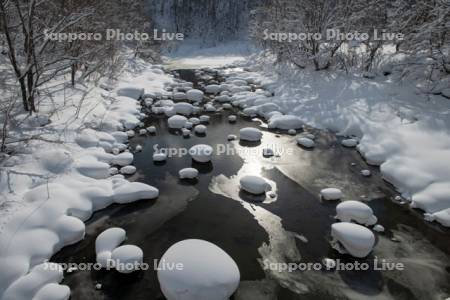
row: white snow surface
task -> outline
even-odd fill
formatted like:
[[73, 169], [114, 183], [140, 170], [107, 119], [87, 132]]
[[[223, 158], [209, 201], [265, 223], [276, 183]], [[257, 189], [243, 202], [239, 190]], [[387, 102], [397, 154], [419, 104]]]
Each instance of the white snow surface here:
[[165, 297], [169, 300], [226, 300], [232, 295], [239, 285], [240, 277], [240, 272], [234, 260], [223, 250], [217, 246], [207, 241], [194, 239], [190, 239], [181, 241], [171, 246], [164, 254], [161, 258], [160, 263], [170, 264], [174, 265], [179, 264], [182, 268], [171, 270], [164, 269], [161, 264], [157, 274], [161, 289]]
[[[68, 287], [57, 284], [62, 280], [63, 272], [49, 272], [44, 270], [43, 263], [63, 247], [83, 240], [85, 233], [84, 222], [92, 216], [93, 212], [115, 203], [127, 203], [142, 199], [154, 198], [158, 193], [157, 189], [142, 183], [130, 183], [120, 175], [109, 176], [111, 166], [116, 164], [125, 168], [136, 168], [129, 165], [133, 159], [133, 154], [124, 152], [128, 138], [126, 131], [134, 129], [142, 121], [141, 107], [136, 98], [141, 97], [145, 89], [157, 93], [163, 93], [165, 84], [173, 82], [173, 77], [162, 72], [153, 72], [150, 65], [138, 59], [130, 58], [125, 65], [124, 70], [116, 80], [108, 84], [107, 91], [88, 82], [73, 89], [68, 88], [54, 91], [51, 98], [41, 98], [39, 115], [51, 117], [40, 118], [43, 127], [25, 126], [21, 132], [10, 132], [18, 138], [39, 134], [41, 138], [24, 143], [11, 144], [16, 154], [2, 161], [0, 171], [0, 204], [4, 208], [0, 212], [2, 223], [0, 227], [0, 299], [67, 299], [70, 295]], [[58, 86], [59, 78], [49, 88]], [[25, 115], [19, 117], [29, 118]]]

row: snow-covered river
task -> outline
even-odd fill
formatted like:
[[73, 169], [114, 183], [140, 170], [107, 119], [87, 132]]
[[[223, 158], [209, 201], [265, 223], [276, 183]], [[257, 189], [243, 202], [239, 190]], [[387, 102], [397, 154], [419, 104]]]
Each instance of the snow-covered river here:
[[[94, 246], [97, 235], [105, 229], [115, 226], [125, 229], [128, 237], [127, 243], [139, 246], [144, 252], [144, 261], [152, 265], [170, 246], [181, 240], [193, 238], [210, 241], [225, 250], [236, 262], [241, 273], [241, 284], [233, 299], [303, 299], [306, 294], [308, 298], [329, 299], [344, 298], [355, 299], [434, 299], [450, 293], [450, 243], [447, 233], [435, 224], [424, 223], [420, 215], [395, 199], [396, 193], [381, 177], [377, 168], [369, 167], [355, 150], [341, 147], [339, 138], [328, 132], [309, 129], [316, 137], [316, 147], [312, 152], [296, 145], [296, 137], [280, 131], [266, 129], [263, 122], [240, 116], [236, 123], [230, 124], [227, 116], [238, 113], [234, 109], [211, 113], [206, 136], [194, 135], [184, 139], [179, 132], [168, 129], [167, 118], [150, 114], [145, 123], [156, 126], [157, 135], [137, 136], [130, 141], [132, 149], [138, 144], [143, 146], [143, 151], [135, 154], [135, 162], [138, 172], [130, 178], [156, 186], [160, 189], [160, 197], [153, 201], [145, 201], [122, 206], [114, 205], [95, 214], [86, 227], [86, 238], [79, 243], [65, 248], [53, 257], [54, 262], [95, 262]], [[336, 203], [320, 201], [319, 192], [325, 186], [343, 186], [346, 198], [366, 201], [387, 231], [377, 235], [377, 244], [372, 254], [358, 262], [366, 262], [372, 267], [365, 271], [306, 271], [280, 272], [264, 266], [268, 263], [321, 263], [325, 257], [347, 263], [354, 262], [355, 258], [337, 253], [330, 245], [330, 227], [334, 222]], [[71, 287], [72, 299], [109, 299], [164, 299], [159, 287], [156, 271], [150, 270], [126, 275], [109, 271], [79, 271], [66, 275], [64, 282]], [[161, 148], [188, 148], [197, 144], [209, 144], [229, 152], [213, 155], [211, 164], [195, 164], [188, 155], [170, 158], [164, 163], [154, 163], [152, 157], [156, 143]], [[261, 174], [276, 187], [276, 197], [258, 202], [238, 192], [239, 177], [249, 172]], [[226, 141], [229, 134], [237, 135], [242, 127], [254, 127], [263, 130], [262, 143], [249, 145], [238, 141]], [[200, 174], [197, 180], [183, 181], [178, 180], [178, 170], [191, 166], [197, 168]], [[404, 264], [405, 270], [376, 270], [375, 259]], [[267, 157], [252, 154], [268, 147], [281, 150], [280, 157]], [[197, 85], [197, 79], [193, 70], [179, 70], [180, 77]], [[363, 169], [370, 169], [373, 175], [365, 178], [359, 173]], [[98, 282], [102, 284], [101, 292], [94, 287]], [[218, 80], [211, 71], [211, 80]]]

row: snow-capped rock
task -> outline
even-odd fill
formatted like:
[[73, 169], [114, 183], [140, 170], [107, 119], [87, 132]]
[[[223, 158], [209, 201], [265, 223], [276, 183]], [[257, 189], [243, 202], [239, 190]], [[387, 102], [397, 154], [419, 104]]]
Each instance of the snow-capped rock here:
[[271, 188], [270, 184], [263, 178], [259, 176], [249, 175], [245, 175], [247, 176], [243, 176], [240, 180], [240, 188], [245, 191], [252, 194], [259, 195], [264, 193], [270, 190]]
[[207, 85], [205, 88], [205, 92], [209, 94], [215, 94], [219, 93], [221, 89], [219, 85], [218, 85], [212, 84], [214, 85]]
[[385, 231], [385, 229], [382, 225], [378, 224], [376, 224], [373, 228], [374, 231], [376, 232], [380, 232], [380, 233]]
[[179, 171], [179, 178], [182, 179], [192, 179], [197, 178], [197, 177], [199, 173], [197, 169], [193, 168], [185, 168]]
[[210, 161], [213, 153], [213, 149], [211, 146], [203, 144], [199, 144], [194, 146], [189, 149], [189, 153], [193, 160], [198, 162], [201, 163], [205, 163]]
[[336, 210], [337, 214], [336, 218], [344, 222], [350, 222], [355, 221], [358, 223], [363, 224], [367, 226], [373, 225], [377, 223], [377, 219], [372, 210], [369, 206], [364, 203], [357, 201], [349, 200], [351, 201], [346, 201], [341, 203], [337, 205]]
[[176, 129], [180, 129], [184, 127], [186, 122], [187, 122], [187, 118], [183, 116], [178, 115], [174, 115], [168, 119], [168, 122], [169, 128]]
[[198, 134], [206, 134], [207, 130], [207, 127], [205, 125], [199, 124], [200, 125], [196, 125], [194, 128], [194, 131]]
[[112, 251], [120, 245], [126, 238], [126, 232], [122, 228], [114, 227], [106, 230], [99, 234], [96, 239], [95, 244], [96, 258], [96, 262], [103, 267], [108, 267], [108, 262], [111, 257]]
[[199, 118], [200, 122], [203, 123], [208, 123], [210, 121], [210, 117], [206, 115], [201, 115]]
[[186, 100], [187, 98], [187, 97], [186, 93], [182, 92], [177, 92], [173, 94], [173, 99], [176, 100], [180, 101], [182, 100]]
[[199, 122], [201, 122], [199, 118], [197, 118], [193, 117], [195, 118], [190, 118], [188, 121], [194, 125], [197, 125], [201, 123]]
[[262, 132], [259, 129], [250, 127], [245, 127], [247, 128], [242, 128], [240, 131], [240, 140], [253, 142], [257, 142], [261, 140], [262, 136]]
[[187, 90], [186, 95], [187, 99], [194, 102], [199, 102], [203, 100], [204, 93], [201, 91], [197, 89], [192, 89], [188, 91]]
[[371, 171], [367, 169], [363, 170], [360, 171], [362, 172], [360, 172], [362, 176], [366, 177], [370, 177], [371, 175]]
[[127, 274], [140, 269], [139, 267], [143, 262], [143, 251], [138, 247], [134, 245], [125, 245], [118, 247], [113, 250], [111, 255], [111, 259], [117, 271], [121, 273]]
[[321, 198], [325, 200], [340, 200], [343, 196], [343, 195], [342, 191], [336, 188], [325, 188], [327, 189], [322, 189], [320, 193], [321, 194]]
[[155, 162], [159, 162], [166, 161], [167, 159], [167, 154], [164, 152], [160, 151], [153, 153], [153, 161]]
[[[239, 269], [233, 259], [219, 247], [207, 241], [191, 239], [179, 242], [171, 246], [164, 254], [161, 258], [159, 269], [157, 274], [161, 289], [165, 297], [169, 300], [177, 300], [181, 299], [188, 300], [223, 300], [228, 299], [235, 291], [239, 285], [240, 277]], [[178, 269], [170, 270], [164, 267], [163, 263], [178, 266], [183, 266]]]
[[186, 128], [182, 128], [182, 133], [183, 137], [190, 137], [191, 133], [191, 130], [190, 130]]
[[308, 138], [304, 137], [299, 137], [297, 140], [298, 145], [302, 146], [306, 148], [311, 148], [315, 147], [315, 142], [312, 140]]
[[236, 122], [237, 118], [235, 115], [232, 115], [228, 116], [228, 121], [232, 123], [235, 122]]
[[355, 257], [362, 258], [367, 256], [373, 249], [375, 242], [375, 237], [372, 231], [363, 226], [352, 223], [342, 222], [338, 223], [332, 224], [331, 231], [331, 235], [334, 241], [337, 242], [345, 248], [343, 249], [337, 246], [337, 250], [342, 253], [348, 253]]
[[156, 127], [154, 126], [150, 126], [145, 129], [151, 134], [155, 134], [156, 132]]
[[216, 112], [217, 110], [212, 104], [208, 103], [204, 106], [204, 110], [207, 112]]
[[358, 141], [356, 139], [350, 138], [351, 139], [346, 139], [342, 140], [341, 144], [345, 147], [352, 148], [356, 147], [358, 145]]
[[189, 103], [185, 102], [180, 102], [175, 104], [174, 103], [173, 110], [176, 112], [174, 113], [181, 114], [187, 116], [191, 115], [194, 111], [195, 109], [193, 105]]

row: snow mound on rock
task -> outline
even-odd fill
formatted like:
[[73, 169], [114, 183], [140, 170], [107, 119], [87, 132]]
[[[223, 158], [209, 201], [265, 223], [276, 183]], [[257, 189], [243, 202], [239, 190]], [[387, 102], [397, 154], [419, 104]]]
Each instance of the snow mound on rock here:
[[189, 149], [189, 153], [193, 160], [197, 162], [204, 163], [209, 162], [211, 159], [213, 153], [213, 149], [211, 146], [203, 144], [199, 144], [194, 146]]
[[95, 244], [96, 258], [96, 262], [100, 264], [103, 268], [108, 266], [108, 261], [111, 259], [112, 251], [125, 241], [126, 237], [126, 233], [124, 229], [116, 227], [114, 227], [106, 230], [99, 234], [96, 239]]
[[183, 116], [178, 115], [174, 115], [168, 119], [168, 122], [169, 128], [176, 129], [180, 129], [184, 127], [187, 121], [187, 118]]
[[187, 90], [186, 96], [188, 100], [195, 102], [199, 102], [203, 100], [204, 93], [201, 91], [197, 89], [192, 89], [188, 91]]
[[195, 108], [192, 104], [185, 102], [180, 102], [175, 104], [174, 103], [173, 109], [175, 113], [183, 115], [188, 116], [194, 113], [195, 109]]
[[350, 139], [346, 139], [342, 140], [341, 144], [345, 147], [352, 148], [357, 146], [358, 145], [358, 141], [356, 139], [352, 139], [352, 138]]
[[336, 188], [325, 188], [327, 189], [322, 189], [320, 193], [322, 199], [327, 200], [340, 200], [343, 196], [343, 195], [342, 191]]
[[337, 205], [336, 210], [337, 214], [336, 218], [344, 222], [350, 222], [355, 221], [358, 223], [363, 224], [367, 226], [373, 225], [377, 223], [377, 217], [373, 213], [372, 209], [367, 205], [359, 201], [349, 200], [351, 201], [346, 201], [341, 203]]
[[182, 179], [192, 179], [197, 178], [197, 177], [199, 173], [197, 169], [193, 168], [185, 168], [179, 171], [179, 178]]
[[240, 131], [240, 140], [253, 142], [257, 142], [261, 140], [262, 136], [262, 132], [259, 129], [250, 127], [245, 127], [247, 128], [242, 128]]
[[308, 138], [304, 137], [301, 137], [297, 139], [297, 141], [298, 145], [302, 146], [306, 148], [311, 148], [315, 147], [315, 142], [312, 140]]
[[117, 271], [121, 273], [128, 274], [141, 268], [139, 267], [143, 262], [143, 251], [138, 247], [134, 245], [125, 245], [118, 247], [113, 250], [111, 255], [111, 259]]
[[206, 134], [207, 130], [207, 127], [203, 125], [199, 124], [201, 125], [197, 125], [194, 127], [194, 131], [198, 134]]
[[263, 178], [259, 176], [249, 175], [245, 175], [247, 176], [243, 176], [240, 180], [240, 188], [245, 191], [252, 194], [259, 195], [264, 193], [270, 190], [271, 188], [270, 184]]
[[160, 264], [179, 264], [182, 268], [171, 270], [167, 270], [160, 266], [157, 274], [161, 289], [165, 297], [169, 300], [223, 300], [228, 299], [235, 291], [239, 285], [240, 277], [239, 269], [233, 259], [224, 251], [212, 243], [201, 240], [192, 239], [179, 242], [173, 245], [165, 252], [160, 261]]
[[344, 247], [344, 249], [340, 248], [337, 249], [339, 252], [344, 253], [346, 252], [355, 257], [361, 258], [365, 257], [372, 251], [375, 244], [375, 237], [372, 231], [363, 226], [357, 224], [351, 223], [344, 222], [332, 224], [331, 231], [331, 235], [333, 238], [334, 242], [337, 242]]
[[212, 85], [207, 85], [205, 88], [205, 92], [209, 94], [216, 94], [220, 92], [221, 90], [221, 89], [220, 85], [216, 85], [214, 84]]

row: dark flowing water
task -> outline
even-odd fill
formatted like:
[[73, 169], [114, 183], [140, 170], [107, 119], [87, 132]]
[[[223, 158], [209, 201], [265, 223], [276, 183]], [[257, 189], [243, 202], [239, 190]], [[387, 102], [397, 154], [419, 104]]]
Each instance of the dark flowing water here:
[[[264, 130], [262, 144], [250, 146], [258, 150], [270, 145], [293, 150], [291, 154], [273, 158], [243, 154], [213, 155], [211, 164], [194, 164], [189, 156], [171, 157], [163, 164], [155, 164], [151, 158], [156, 144], [163, 148], [188, 148], [199, 143], [213, 145], [223, 144], [235, 149], [251, 148], [247, 145], [227, 141], [227, 134], [237, 134], [242, 127], [259, 127], [260, 123], [240, 117], [235, 124], [228, 123], [227, 116], [237, 112], [221, 111], [212, 114], [207, 135], [184, 138], [177, 132], [169, 131], [166, 117], [150, 115], [145, 123], [157, 126], [157, 134], [153, 136], [137, 136], [131, 140], [131, 146], [144, 145], [143, 151], [135, 154], [135, 164], [139, 172], [129, 179], [147, 183], [160, 188], [160, 198], [150, 201], [146, 200], [127, 205], [115, 205], [99, 212], [88, 222], [86, 238], [80, 243], [65, 248], [53, 257], [54, 262], [95, 262], [95, 237], [105, 229], [115, 226], [124, 228], [128, 234], [126, 243], [140, 246], [144, 252], [144, 261], [153, 266], [154, 259], [159, 259], [172, 244], [184, 239], [195, 238], [207, 240], [221, 247], [236, 261], [241, 273], [241, 285], [234, 299], [364, 299], [372, 297], [383, 299], [445, 299], [450, 293], [450, 237], [449, 230], [423, 221], [420, 213], [409, 209], [406, 205], [392, 201], [396, 194], [391, 187], [381, 179], [378, 169], [367, 166], [355, 150], [342, 148], [338, 139], [331, 133], [311, 130], [317, 135], [317, 147], [311, 152], [296, 146], [295, 137], [283, 133]], [[326, 257], [353, 263], [354, 258], [338, 254], [329, 244], [330, 227], [334, 220], [336, 202], [324, 203], [318, 197], [320, 189], [329, 186], [341, 187], [347, 199], [366, 200], [387, 232], [377, 235], [377, 244], [373, 253], [367, 258], [358, 261], [373, 261], [375, 256], [405, 263], [405, 271], [333, 271], [314, 271], [283, 273], [264, 271], [260, 260], [271, 257], [288, 263], [301, 258], [301, 262], [319, 262]], [[112, 271], [78, 271], [65, 275], [64, 283], [70, 286], [73, 299], [163, 299], [154, 269], [125, 275]], [[237, 174], [246, 168], [252, 168], [277, 185], [277, 201], [248, 202], [244, 194], [235, 195]], [[178, 180], [178, 170], [192, 166], [201, 171], [198, 180], [187, 182]], [[178, 71], [184, 80], [197, 81], [192, 70]], [[358, 172], [368, 168], [374, 174], [368, 178], [362, 177]], [[301, 294], [292, 292], [304, 288], [308, 289]], [[94, 287], [97, 283], [103, 284], [99, 291]]]

